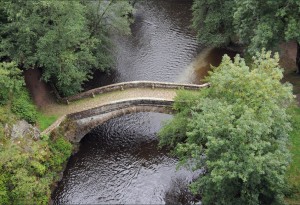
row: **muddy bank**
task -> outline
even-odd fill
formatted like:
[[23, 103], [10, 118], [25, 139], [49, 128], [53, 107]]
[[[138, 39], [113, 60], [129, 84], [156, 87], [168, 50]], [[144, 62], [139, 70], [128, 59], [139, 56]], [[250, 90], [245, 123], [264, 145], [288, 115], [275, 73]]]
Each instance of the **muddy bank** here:
[[40, 70], [38, 69], [29, 69], [24, 71], [24, 77], [26, 85], [27, 88], [35, 104], [39, 109], [47, 106], [56, 102], [52, 91], [49, 85], [46, 84], [41, 78], [42, 74]]

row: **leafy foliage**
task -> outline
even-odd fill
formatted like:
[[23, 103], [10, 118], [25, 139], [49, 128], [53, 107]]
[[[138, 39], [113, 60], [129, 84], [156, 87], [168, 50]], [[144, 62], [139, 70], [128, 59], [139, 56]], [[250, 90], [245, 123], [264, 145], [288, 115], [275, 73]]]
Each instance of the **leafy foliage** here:
[[36, 109], [30, 98], [28, 93], [23, 86], [24, 82], [21, 72], [17, 67], [15, 63], [0, 63], [0, 83], [1, 87], [0, 96], [1, 100], [0, 111], [0, 197], [0, 205], [9, 204], [48, 204], [51, 192], [50, 187], [57, 175], [57, 172], [61, 171], [63, 164], [71, 154], [72, 146], [68, 141], [63, 138], [59, 131], [57, 137], [51, 138], [44, 136], [39, 139], [34, 138], [28, 134], [12, 140], [9, 135], [12, 125], [21, 118], [26, 120], [31, 123], [35, 123], [37, 115]]
[[[36, 119], [36, 109], [31, 100], [28, 93], [24, 88], [24, 79], [22, 75], [22, 70], [18, 69], [15, 62], [2, 62], [0, 65], [0, 88], [1, 86], [0, 95], [0, 102], [3, 106], [7, 106], [7, 109], [11, 110], [19, 116], [19, 117], [24, 119], [31, 123], [35, 123]], [[3, 123], [7, 123], [4, 120]]]
[[300, 37], [299, 33], [300, 25], [299, 20], [298, 22], [300, 12], [299, 11], [300, 5], [299, 1], [290, 0], [268, 1], [264, 2], [257, 0], [246, 0], [242, 1], [235, 1], [236, 7], [234, 14], [234, 23], [236, 31], [243, 42], [249, 45], [249, 51], [254, 52], [259, 48], [263, 48], [264, 47], [268, 49], [273, 48], [283, 41], [288, 40], [295, 40], [300, 42]]
[[197, 36], [200, 42], [201, 43], [206, 45], [219, 47], [220, 46], [227, 45], [231, 42], [234, 35], [233, 20], [233, 16], [230, 15], [233, 11], [234, 0], [226, 0], [222, 1], [210, 0], [207, 1], [203, 0], [195, 0], [192, 8], [193, 12], [193, 27], [198, 31]]
[[22, 72], [21, 70], [17, 68], [16, 63], [12, 62], [9, 63], [5, 62], [1, 62], [0, 65], [0, 88], [1, 86], [0, 93], [0, 104], [6, 104], [8, 100], [12, 100], [13, 96], [13, 93], [16, 97], [24, 84], [24, 80], [22, 76]]
[[[197, 29], [200, 42], [209, 46], [225, 46], [231, 43], [229, 39], [246, 45], [249, 53], [253, 54], [263, 48], [270, 49], [275, 49], [281, 43], [285, 41], [294, 40], [298, 42], [298, 48], [300, 41], [300, 24], [299, 20], [300, 10], [300, 1], [294, 0], [280, 0], [272, 1], [250, 0], [229, 0], [219, 1], [211, 0], [207, 1], [203, 0], [195, 0], [193, 7], [193, 27]], [[300, 53], [298, 52], [296, 61], [299, 69], [300, 69]]]
[[[104, 70], [108, 69], [112, 64], [109, 35], [109, 31], [116, 27], [120, 31], [126, 31], [128, 34], [130, 21], [126, 14], [132, 12], [132, 8], [127, 1], [81, 1], [77, 0], [69, 1], [55, 1], [51, 0], [43, 1], [27, 1], [23, 0], [15, 1], [11, 1], [1, 0], [3, 14], [1, 23], [2, 27], [0, 33], [0, 58], [7, 58], [16, 62], [24, 68], [43, 67], [43, 80], [53, 82], [61, 93], [65, 95], [71, 95], [81, 90], [81, 84], [91, 77], [91, 73], [94, 68]], [[94, 4], [98, 4], [97, 8]]]
[[204, 204], [283, 204], [283, 194], [286, 187], [285, 174], [290, 158], [287, 146], [288, 134], [291, 129], [286, 109], [293, 99], [291, 86], [287, 84], [281, 84], [282, 72], [278, 64], [279, 58], [277, 54], [272, 58], [270, 52], [263, 51], [255, 55], [251, 66], [246, 65], [244, 60], [237, 55], [232, 62], [228, 56], [224, 56], [221, 64], [212, 71], [207, 79], [212, 86], [194, 96], [181, 91], [176, 99], [175, 107], [179, 112], [160, 133], [160, 144], [170, 146], [175, 154], [180, 157], [180, 162], [195, 169], [202, 169], [203, 173], [191, 186], [192, 191], [202, 194]]
[[30, 123], [35, 123], [37, 119], [37, 113], [36, 108], [32, 101], [31, 100], [29, 95], [27, 91], [26, 90], [22, 90], [24, 91], [20, 92], [19, 96], [13, 100], [11, 110], [21, 118], [25, 120]]
[[5, 142], [1, 145], [0, 155], [1, 159], [0, 164], [0, 169], [1, 173], [0, 178], [0, 204], [48, 204], [51, 192], [50, 187], [57, 172], [61, 171], [62, 165], [71, 154], [72, 147], [70, 143], [61, 137], [57, 139], [39, 140], [34, 140], [29, 137], [24, 136], [24, 138], [16, 142], [9, 140]]

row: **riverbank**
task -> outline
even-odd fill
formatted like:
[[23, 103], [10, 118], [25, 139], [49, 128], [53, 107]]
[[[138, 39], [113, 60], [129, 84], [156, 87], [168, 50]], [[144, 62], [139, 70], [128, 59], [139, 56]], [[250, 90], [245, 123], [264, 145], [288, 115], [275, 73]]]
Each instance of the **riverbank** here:
[[64, 137], [62, 132], [53, 133], [51, 136], [41, 135], [37, 129], [25, 122], [23, 118], [19, 116], [11, 110], [9, 102], [7, 105], [1, 105], [0, 108], [0, 162], [0, 204], [48, 204], [51, 193], [50, 187], [53, 182], [54, 181], [58, 180], [58, 175], [63, 169], [63, 165], [71, 155], [72, 149], [72, 145]]

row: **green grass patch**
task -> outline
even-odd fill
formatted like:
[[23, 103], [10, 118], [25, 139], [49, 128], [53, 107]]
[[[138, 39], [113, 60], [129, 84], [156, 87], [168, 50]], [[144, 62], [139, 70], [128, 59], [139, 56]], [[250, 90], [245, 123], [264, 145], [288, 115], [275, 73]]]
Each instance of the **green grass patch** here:
[[291, 110], [292, 120], [293, 131], [290, 134], [290, 143], [291, 141], [290, 149], [292, 156], [292, 162], [289, 167], [287, 174], [288, 181], [290, 186], [291, 186], [292, 191], [292, 195], [286, 201], [290, 204], [300, 204], [300, 108], [298, 107]]
[[41, 131], [45, 130], [47, 128], [58, 119], [58, 116], [54, 115], [45, 115], [44, 113], [40, 112], [38, 112], [37, 115], [37, 125]]

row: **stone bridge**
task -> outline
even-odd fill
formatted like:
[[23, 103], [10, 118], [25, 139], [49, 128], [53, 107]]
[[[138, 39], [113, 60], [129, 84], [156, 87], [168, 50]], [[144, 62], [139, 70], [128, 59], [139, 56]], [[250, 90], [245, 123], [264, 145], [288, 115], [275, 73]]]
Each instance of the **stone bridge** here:
[[180, 89], [193, 90], [198, 90], [210, 86], [207, 84], [198, 85], [190, 84], [183, 84], [147, 81], [135, 81], [131, 82], [127, 82], [109, 85], [90, 90], [70, 97], [57, 99], [62, 103], [53, 108], [60, 116], [58, 120], [45, 130], [41, 134], [50, 134], [52, 130], [58, 127], [62, 121], [68, 119], [69, 124], [72, 128], [66, 134], [69, 139], [74, 142], [78, 142], [90, 131], [97, 126], [111, 119], [128, 114], [139, 112], [154, 112], [170, 114], [174, 112], [172, 109], [173, 99], [176, 95], [176, 90]]

